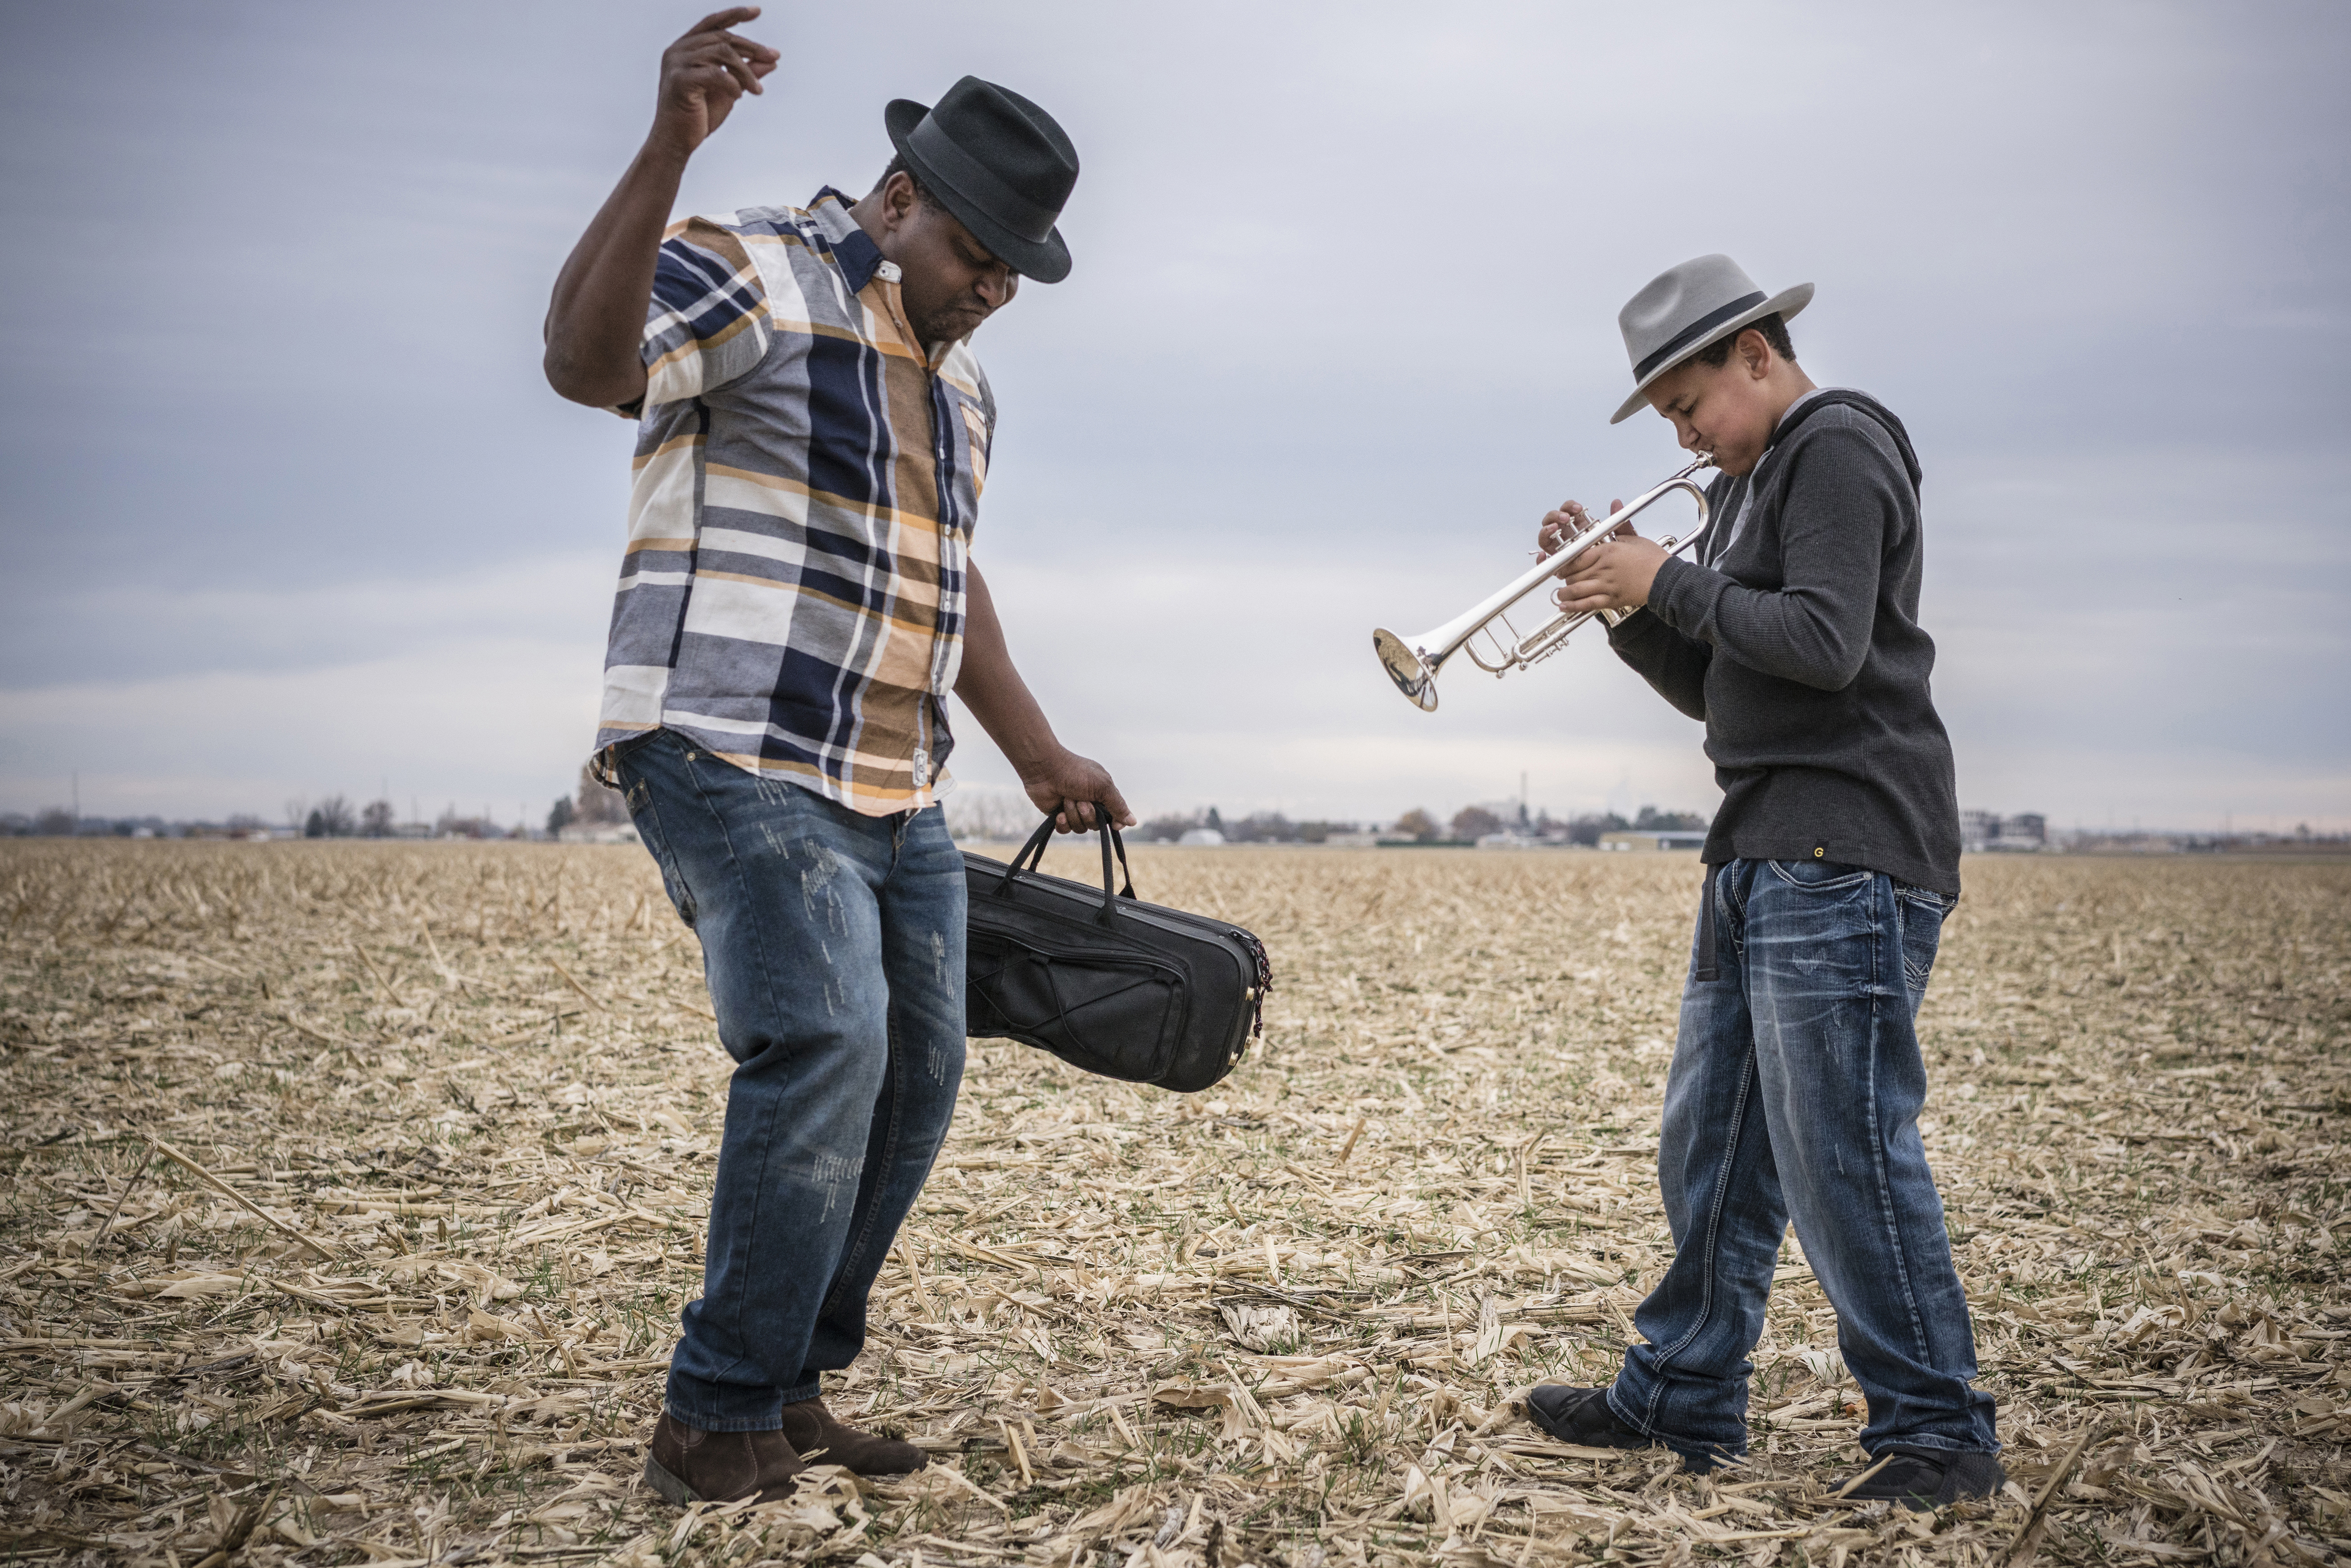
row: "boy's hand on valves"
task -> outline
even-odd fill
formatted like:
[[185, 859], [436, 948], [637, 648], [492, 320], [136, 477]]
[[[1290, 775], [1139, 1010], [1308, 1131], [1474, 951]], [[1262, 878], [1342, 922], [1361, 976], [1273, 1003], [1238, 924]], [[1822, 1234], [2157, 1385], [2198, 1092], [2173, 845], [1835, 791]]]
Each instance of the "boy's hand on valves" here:
[[[1570, 499], [1562, 503], [1560, 507], [1545, 515], [1539, 528], [1537, 559], [1546, 559], [1592, 525], [1591, 516], [1582, 503]], [[1611, 502], [1610, 513], [1622, 509], [1622, 500]]]
[[[1638, 608], [1646, 605], [1657, 571], [1669, 556], [1662, 547], [1637, 535], [1627, 523], [1617, 528], [1608, 540], [1586, 549], [1562, 569], [1562, 584], [1553, 594], [1554, 602], [1563, 611], [1578, 613]], [[1589, 520], [1582, 508], [1573, 503], [1545, 518], [1547, 535], [1555, 517], [1567, 525], [1567, 538]], [[1622, 507], [1621, 501], [1611, 504], [1611, 515]], [[1544, 553], [1558, 547], [1554, 539]]]

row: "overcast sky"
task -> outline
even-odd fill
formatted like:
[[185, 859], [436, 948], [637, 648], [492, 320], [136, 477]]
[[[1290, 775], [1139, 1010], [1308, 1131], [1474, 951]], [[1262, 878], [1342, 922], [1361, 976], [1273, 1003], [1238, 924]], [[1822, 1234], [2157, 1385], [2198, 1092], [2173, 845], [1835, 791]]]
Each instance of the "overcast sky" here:
[[[804, 202], [827, 183], [862, 192], [889, 157], [881, 108], [977, 73], [1030, 95], [1062, 120], [1084, 162], [1063, 226], [1076, 266], [1062, 286], [1030, 286], [977, 338], [1002, 415], [977, 545], [1021, 664], [1066, 742], [1107, 762], [1138, 808], [1373, 819], [1530, 792], [1553, 811], [1715, 805], [1699, 735], [1615, 662], [1598, 637], [1510, 682], [1448, 671], [1438, 714], [1412, 709], [1378, 671], [1368, 632], [1438, 623], [1516, 570], [1546, 507], [1635, 493], [1679, 465], [1664, 421], [1605, 422], [1629, 382], [1614, 312], [1654, 273], [1698, 253], [1729, 250], [1768, 288], [1818, 285], [1793, 336], [1813, 377], [1876, 392], [1908, 423], [1926, 472], [1928, 624], [1965, 805], [2093, 826], [2351, 826], [2351, 551], [2341, 470], [2351, 401], [2349, 12], [2338, 5], [775, 5], [747, 30], [783, 50], [783, 67], [698, 155], [680, 210]], [[330, 794], [541, 817], [590, 745], [625, 498], [631, 426], [555, 399], [538, 374], [538, 326], [554, 271], [647, 125], [658, 53], [697, 8], [567, 4], [10, 5], [0, 26], [5, 503], [11, 612], [0, 622], [0, 810], [62, 804], [77, 769], [86, 812], [217, 816]], [[974, 788], [1009, 785], [1010, 770], [967, 716], [953, 769]]]

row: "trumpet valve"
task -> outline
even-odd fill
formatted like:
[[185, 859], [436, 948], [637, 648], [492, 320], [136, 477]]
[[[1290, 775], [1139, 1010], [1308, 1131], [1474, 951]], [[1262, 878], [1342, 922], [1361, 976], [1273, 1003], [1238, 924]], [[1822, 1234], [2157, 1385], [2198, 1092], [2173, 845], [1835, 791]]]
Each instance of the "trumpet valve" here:
[[1561, 633], [1545, 643], [1524, 657], [1524, 666], [1531, 667], [1544, 661], [1566, 646], [1570, 633]]

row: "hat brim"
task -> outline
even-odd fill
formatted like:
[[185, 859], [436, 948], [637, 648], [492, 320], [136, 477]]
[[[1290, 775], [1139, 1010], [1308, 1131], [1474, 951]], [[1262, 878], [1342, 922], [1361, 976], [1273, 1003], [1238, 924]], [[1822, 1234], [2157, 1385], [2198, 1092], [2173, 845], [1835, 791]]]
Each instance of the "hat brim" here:
[[1608, 421], [1612, 425], [1624, 421], [1648, 404], [1647, 390], [1653, 383], [1708, 347], [1743, 329], [1762, 318], [1777, 313], [1784, 319], [1794, 317], [1812, 300], [1815, 286], [1806, 282], [1784, 291], [1721, 325], [1678, 350], [1669, 361], [1655, 368], [1638, 382], [1633, 392]]
[[906, 99], [894, 99], [885, 107], [885, 128], [895, 150], [915, 173], [917, 179], [993, 256], [1009, 265], [1016, 273], [1050, 285], [1063, 280], [1071, 270], [1071, 255], [1056, 225], [1042, 243], [1028, 239], [992, 219], [982, 207], [966, 196], [910, 146], [910, 135], [930, 111], [927, 105]]

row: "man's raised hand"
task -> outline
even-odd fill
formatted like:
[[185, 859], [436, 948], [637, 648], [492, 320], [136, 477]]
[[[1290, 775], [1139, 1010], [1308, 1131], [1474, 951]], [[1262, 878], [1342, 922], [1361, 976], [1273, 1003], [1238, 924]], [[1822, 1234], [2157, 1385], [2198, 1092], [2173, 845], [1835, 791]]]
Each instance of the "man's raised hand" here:
[[573, 248], [556, 281], [545, 326], [545, 374], [559, 395], [591, 407], [619, 408], [643, 397], [648, 388], [641, 342], [663, 237], [690, 155], [724, 120], [743, 90], [760, 91], [759, 80], [777, 68], [778, 51], [737, 37], [728, 28], [760, 15], [757, 6], [738, 6], [713, 13], [664, 52], [654, 121], [647, 141]]
[[762, 93], [760, 79], [775, 70], [780, 56], [776, 49], [739, 37], [728, 29], [760, 16], [760, 6], [736, 6], [710, 14], [664, 52], [653, 139], [669, 141], [679, 154], [690, 154], [724, 121], [743, 92]]

